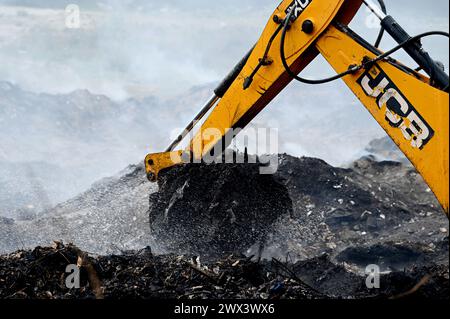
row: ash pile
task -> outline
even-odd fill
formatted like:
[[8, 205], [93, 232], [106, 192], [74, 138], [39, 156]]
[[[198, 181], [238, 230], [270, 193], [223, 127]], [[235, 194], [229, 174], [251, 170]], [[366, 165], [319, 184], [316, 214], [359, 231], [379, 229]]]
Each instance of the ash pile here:
[[[431, 191], [414, 168], [407, 163], [380, 161], [371, 156], [362, 158], [346, 168], [335, 168], [318, 159], [280, 155], [278, 171], [273, 175], [260, 175], [257, 165], [191, 165], [175, 167], [162, 175], [158, 188], [147, 182], [143, 165], [134, 166], [117, 176], [100, 182], [79, 196], [52, 209], [36, 220], [24, 221], [0, 219], [0, 238], [6, 235], [7, 252], [15, 251], [23, 245], [26, 249], [0, 257], [0, 298], [7, 298], [308, 298], [371, 298], [420, 297], [448, 299], [449, 275], [449, 222]], [[81, 254], [82, 290], [68, 290], [64, 282], [66, 265], [79, 262]], [[365, 270], [368, 265], [378, 265], [381, 272], [381, 289], [367, 290]], [[52, 248], [32, 248], [39, 245], [48, 246], [55, 239], [76, 244], [80, 249], [59, 244]], [[93, 257], [87, 257], [81, 250], [89, 252]], [[149, 245], [151, 249], [138, 250]]]
[[[334, 261], [341, 262], [344, 255], [348, 257], [345, 262], [361, 268], [365, 267], [350, 251], [373, 251], [372, 258], [367, 258], [367, 263], [381, 263], [386, 271], [394, 270], [416, 265], [423, 256], [413, 253], [415, 245], [434, 254], [434, 264], [448, 264], [448, 249], [440, 249], [448, 243], [448, 220], [431, 191], [413, 167], [398, 162], [386, 161], [380, 162], [370, 155], [355, 162], [348, 168], [335, 168], [320, 160], [311, 158], [297, 158], [280, 154], [278, 171], [272, 175], [260, 175], [257, 164], [228, 165], [224, 164], [198, 165], [192, 164], [173, 168], [163, 173], [159, 183], [159, 191], [150, 195], [150, 229], [156, 243], [162, 250], [180, 254], [189, 253], [212, 258], [232, 253], [261, 256], [269, 260], [274, 257], [284, 259], [288, 256], [294, 261], [310, 259], [326, 254]], [[402, 250], [398, 246], [404, 247], [403, 253], [395, 253]]]
[[151, 233], [163, 247], [164, 250], [179, 254], [191, 253], [211, 257], [219, 257], [229, 253], [243, 253], [253, 245], [258, 243], [262, 245], [266, 234], [280, 216], [291, 215], [293, 211], [292, 201], [285, 186], [274, 179], [272, 175], [259, 175], [259, 164], [223, 164], [205, 165], [189, 164], [173, 168], [161, 176], [159, 182], [159, 191], [150, 195], [150, 223]]

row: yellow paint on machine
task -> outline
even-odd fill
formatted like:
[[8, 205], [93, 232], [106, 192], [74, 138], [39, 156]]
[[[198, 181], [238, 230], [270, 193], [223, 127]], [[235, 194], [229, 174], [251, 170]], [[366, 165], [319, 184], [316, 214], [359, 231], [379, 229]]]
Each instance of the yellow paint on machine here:
[[[430, 79], [397, 63], [381, 61], [344, 78], [344, 81], [376, 120], [414, 165], [433, 191], [447, 214], [449, 209], [449, 94], [435, 88], [429, 83]], [[282, 65], [280, 55], [280, 36], [276, 37], [267, 57], [273, 62], [258, 71], [251, 85], [247, 90], [243, 89], [244, 79], [250, 75], [263, 56], [270, 39], [279, 25], [273, 21], [275, 15], [283, 19], [292, 0], [285, 0], [276, 9], [242, 71], [226, 93], [207, 118], [186, 149], [168, 153], [149, 154], [146, 158], [145, 164], [149, 179], [156, 181], [161, 170], [183, 163], [193, 158], [197, 160], [204, 158], [227, 133], [231, 128], [243, 128], [259, 114], [292, 80]], [[287, 32], [285, 49], [288, 64], [294, 73], [300, 73], [320, 52], [338, 73], [346, 71], [353, 65], [360, 65], [364, 60], [373, 58], [377, 55], [367, 48], [351, 34], [337, 24], [347, 25], [352, 19], [361, 5], [361, 0], [312, 0]], [[301, 31], [302, 23], [307, 19], [314, 22], [314, 30], [310, 35]], [[219, 130], [220, 134], [204, 135], [210, 129]]]
[[[432, 190], [448, 215], [449, 211], [449, 94], [431, 86], [426, 77], [409, 74], [399, 67], [382, 60], [368, 70], [362, 70], [353, 75], [342, 78], [347, 85], [364, 105], [375, 119], [399, 147], [421, 174]], [[333, 67], [337, 73], [346, 71], [350, 65], [356, 65], [361, 63], [365, 57], [374, 58], [375, 54], [371, 52], [358, 43], [349, 35], [331, 26], [316, 44], [321, 53]], [[386, 106], [388, 99], [393, 99], [395, 103], [403, 107], [395, 113]], [[361, 83], [364, 78], [367, 86], [367, 80], [379, 79], [376, 86], [365, 89]], [[405, 102], [409, 103], [407, 112]], [[410, 114], [409, 118], [401, 115]], [[367, 94], [373, 89], [372, 95]], [[428, 140], [421, 141], [426, 136]]]
[[[275, 38], [268, 55], [273, 62], [270, 66], [262, 67], [256, 75], [252, 84], [247, 90], [243, 90], [243, 84], [246, 77], [250, 75], [259, 62], [260, 58], [264, 55], [268, 42], [279, 25], [272, 20], [275, 15], [283, 19], [286, 17], [286, 11], [291, 4], [293, 0], [284, 0], [275, 10], [241, 73], [211, 113], [190, 143], [188, 148], [179, 152], [190, 153], [193, 158], [200, 159], [211, 150], [216, 143], [220, 142], [221, 138], [217, 135], [209, 136], [205, 134], [211, 128], [219, 131], [224, 135], [232, 128], [243, 128], [283, 90], [292, 80], [282, 65], [279, 52], [280, 44], [280, 37]], [[286, 38], [286, 54], [288, 58], [290, 67], [296, 72], [303, 70], [318, 54], [317, 50], [308, 50], [314, 47], [314, 42], [327, 28], [333, 20], [338, 19], [343, 23], [347, 23], [351, 21], [361, 5], [361, 0], [313, 0], [303, 12], [302, 17], [313, 19], [315, 26], [313, 34], [307, 34], [301, 31], [302, 19], [293, 24]], [[184, 162], [182, 160], [172, 161], [170, 154], [162, 153], [148, 155], [145, 160], [146, 170], [150, 180], [156, 181], [161, 170]]]

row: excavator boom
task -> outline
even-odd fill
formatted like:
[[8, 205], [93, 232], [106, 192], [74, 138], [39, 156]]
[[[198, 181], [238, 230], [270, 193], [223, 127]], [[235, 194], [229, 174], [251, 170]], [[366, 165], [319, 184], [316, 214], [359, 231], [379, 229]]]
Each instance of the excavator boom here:
[[[234, 137], [229, 135], [246, 126], [295, 78], [308, 84], [317, 84], [341, 78], [422, 175], [442, 205], [448, 216], [449, 180], [449, 110], [448, 77], [421, 47], [419, 40], [409, 36], [392, 17], [386, 15], [368, 0], [285, 0], [276, 8], [256, 45], [239, 63], [215, 91], [214, 95], [181, 135], [170, 146], [165, 152], [147, 155], [145, 162], [147, 174], [151, 181], [156, 181], [160, 172], [175, 165], [202, 159], [206, 156], [217, 156], [217, 146]], [[429, 76], [420, 73], [390, 58], [391, 52], [384, 53], [354, 33], [348, 25], [364, 2], [380, 19], [382, 27], [400, 44], [395, 50], [404, 49]], [[307, 80], [296, 76], [321, 53], [339, 75], [320, 81]], [[202, 118], [209, 114], [184, 150], [174, 150]]]

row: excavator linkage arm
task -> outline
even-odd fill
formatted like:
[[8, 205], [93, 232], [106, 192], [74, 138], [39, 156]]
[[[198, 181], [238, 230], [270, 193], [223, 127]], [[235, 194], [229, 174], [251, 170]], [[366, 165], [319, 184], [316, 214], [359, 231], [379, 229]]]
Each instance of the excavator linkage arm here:
[[[343, 77], [344, 81], [376, 120], [410, 160], [427, 182], [448, 215], [449, 146], [448, 142], [449, 126], [449, 97], [447, 92], [432, 85], [429, 78], [391, 59], [383, 59], [374, 63], [364, 63], [378, 56], [382, 53], [351, 31], [347, 26], [361, 6], [362, 0], [285, 0], [277, 7], [260, 38], [248, 55], [242, 60], [216, 91], [215, 95], [186, 130], [169, 148], [167, 152], [148, 155], [145, 160], [146, 170], [150, 180], [156, 181], [160, 172], [175, 165], [201, 159], [215, 150], [215, 146], [223, 141], [228, 134], [238, 128], [243, 128], [257, 116], [292, 80], [281, 59], [280, 50], [281, 40], [279, 34], [283, 26], [283, 22], [292, 9], [290, 26], [285, 38], [285, 47], [286, 63], [295, 74], [299, 73], [320, 53], [338, 73], [347, 71], [356, 65], [365, 67], [356, 68], [353, 73]], [[212, 110], [190, 142], [186, 149], [177, 151], [173, 150], [201, 118]], [[219, 134], [209, 134], [211, 128]]]
[[[343, 78], [347, 85], [391, 138], [417, 169], [433, 191], [448, 215], [449, 203], [449, 94], [428, 84], [430, 80], [394, 61], [382, 61]], [[346, 71], [350, 65], [359, 64], [362, 60], [372, 59], [380, 53], [346, 27], [338, 27], [331, 26], [322, 36], [316, 45], [320, 52], [338, 73]]]

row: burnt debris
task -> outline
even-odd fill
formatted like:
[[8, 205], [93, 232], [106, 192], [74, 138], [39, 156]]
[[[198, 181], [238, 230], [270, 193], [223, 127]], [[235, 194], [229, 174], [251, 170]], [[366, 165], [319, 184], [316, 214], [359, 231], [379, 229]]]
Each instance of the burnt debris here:
[[295, 260], [313, 258], [325, 253], [335, 256], [347, 248], [355, 246], [366, 246], [394, 242], [415, 242], [427, 245], [433, 250], [448, 233], [448, 221], [434, 196], [417, 172], [410, 166], [388, 161], [378, 162], [372, 157], [363, 158], [355, 162], [348, 168], [335, 168], [318, 159], [308, 158], [297, 158], [280, 154], [278, 170], [274, 175], [260, 175], [258, 165], [252, 164], [229, 165], [221, 164], [202, 165], [194, 164], [178, 166], [164, 172], [159, 179], [159, 191], [150, 195], [150, 229], [157, 245], [161, 246], [163, 251], [200, 254], [204, 257], [219, 257], [228, 253], [258, 253], [261, 247], [263, 256], [283, 258], [289, 253]]
[[[362, 158], [346, 168], [335, 168], [320, 160], [280, 155], [278, 171], [273, 175], [260, 175], [258, 165], [189, 165], [176, 167], [162, 174], [158, 189], [146, 181], [143, 165], [132, 167], [119, 176], [99, 182], [86, 192], [46, 213], [38, 220], [24, 221], [0, 219], [0, 234], [10, 240], [1, 242], [9, 247], [37, 247], [34, 231], [39, 230], [38, 242], [46, 245], [56, 238], [77, 244], [81, 250], [72, 245], [57, 243], [52, 247], [21, 251], [0, 257], [0, 298], [146, 298], [151, 299], [172, 298], [191, 299], [195, 298], [306, 299], [339, 298], [421, 298], [448, 299], [449, 276], [448, 257], [448, 220], [427, 185], [411, 166], [389, 161], [379, 162], [372, 157]], [[379, 266], [382, 284], [380, 289], [368, 289], [366, 285], [366, 267], [373, 264]], [[68, 264], [80, 270], [80, 288], [69, 289], [66, 284]], [[118, 246], [111, 253], [110, 245]], [[148, 246], [153, 247], [133, 251]]]
[[[353, 273], [344, 266], [333, 263], [327, 255], [294, 264], [275, 259], [257, 262], [245, 256], [230, 255], [203, 264], [197, 257], [167, 255], [161, 256], [153, 255], [150, 248], [129, 252], [119, 255], [91, 257], [74, 246], [55, 243], [53, 247], [45, 248], [39, 247], [31, 251], [20, 251], [0, 258], [0, 298], [5, 299], [128, 299], [160, 299], [164, 298], [177, 299], [290, 299], [359, 298], [368, 299], [415, 298], [448, 299], [449, 285], [448, 266], [429, 266], [413, 268], [403, 271], [382, 275], [381, 280], [383, 284], [380, 289], [367, 289], [366, 284], [366, 276]], [[67, 279], [70, 274], [66, 272], [68, 265], [75, 265], [80, 274], [79, 287], [67, 287]]]

